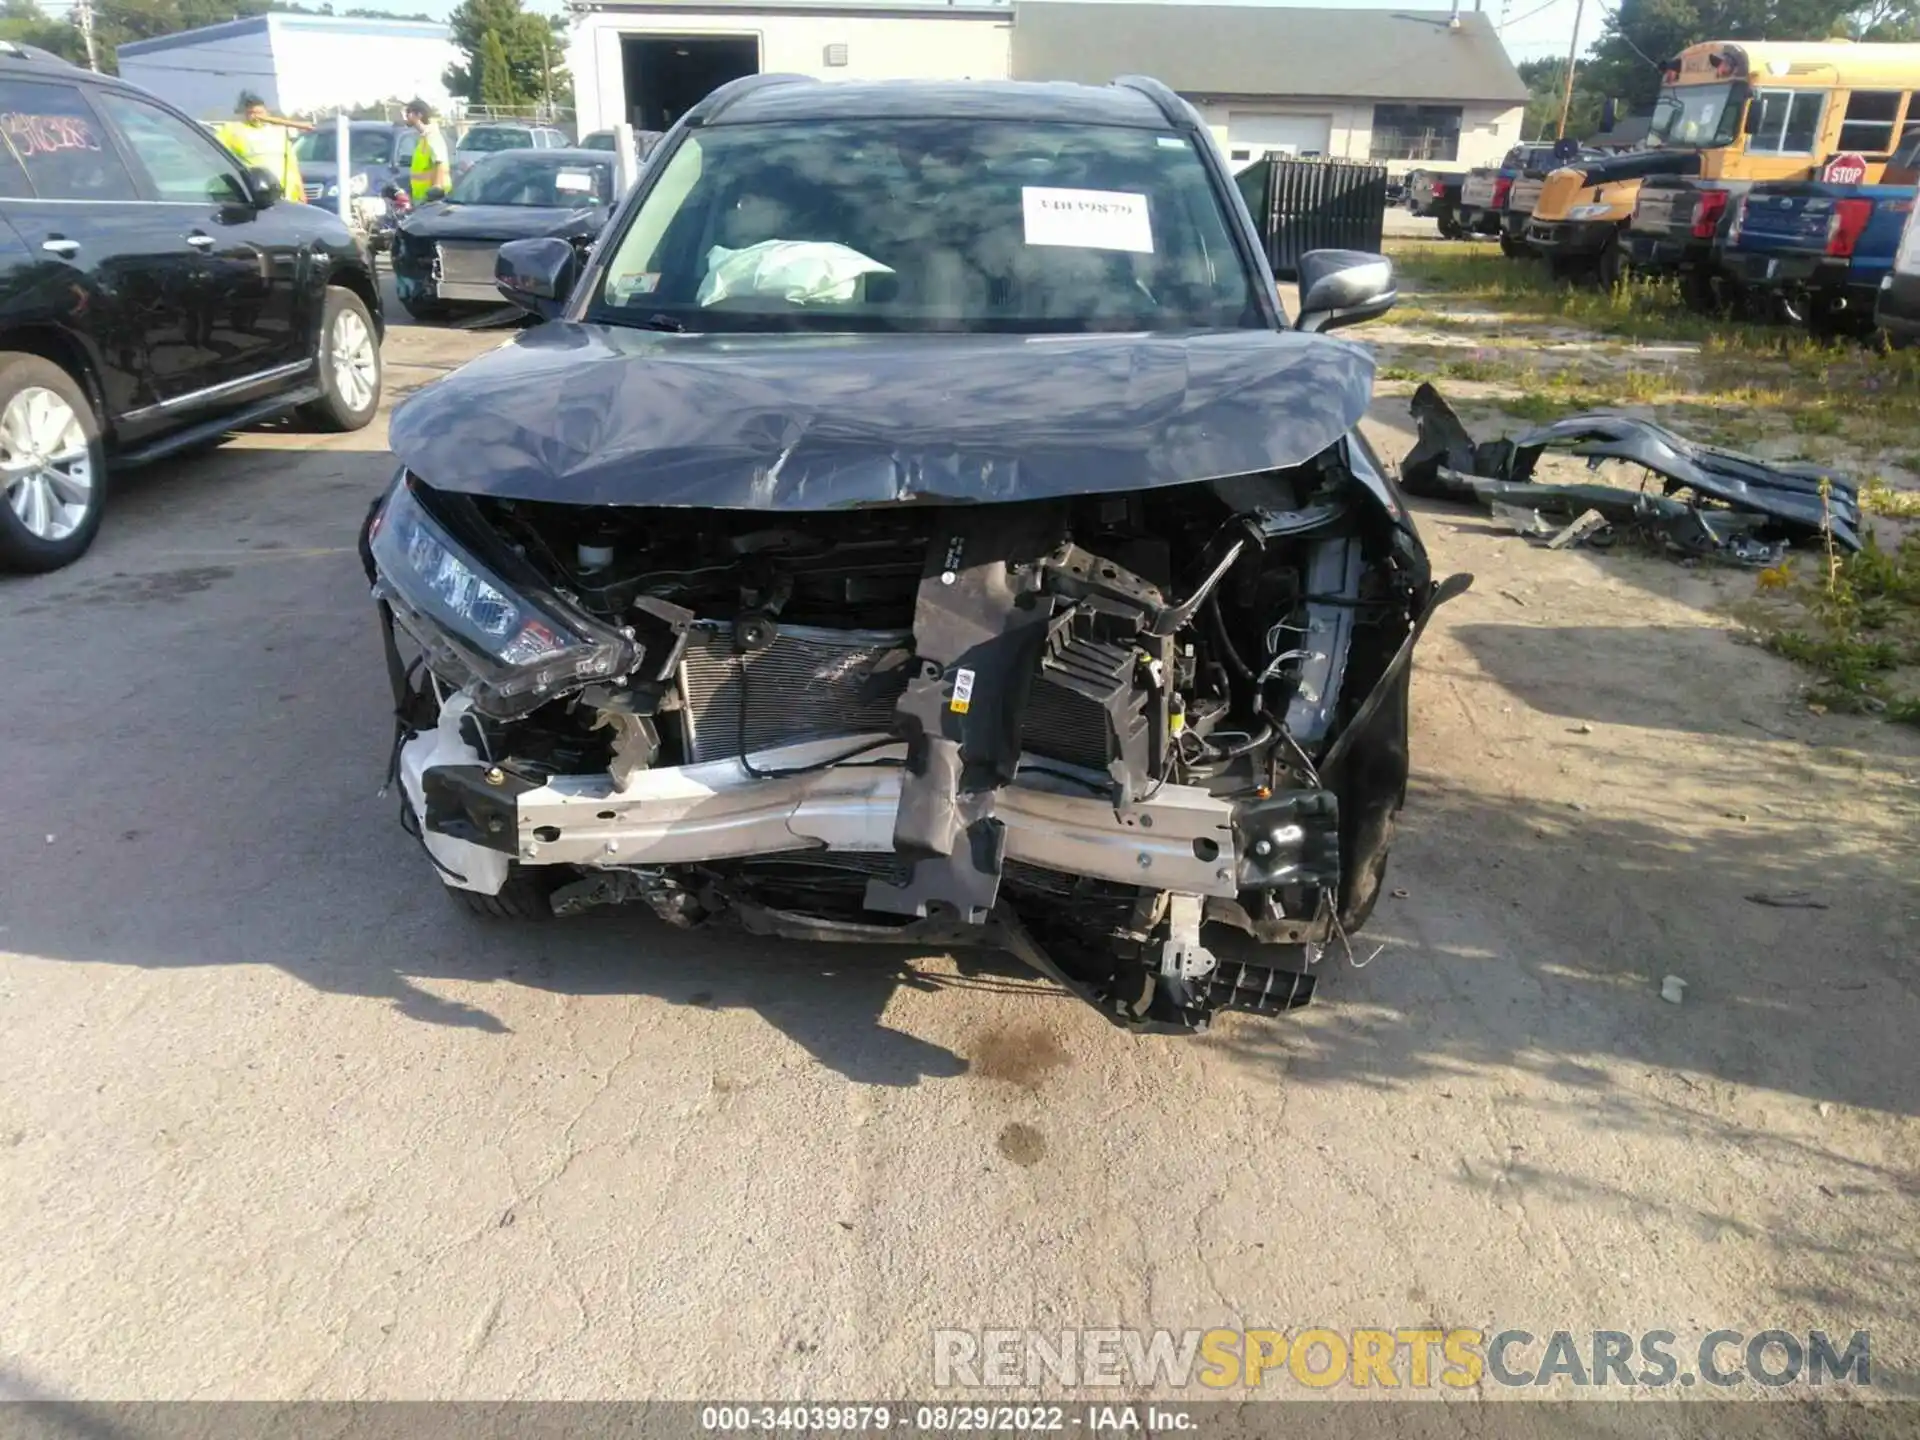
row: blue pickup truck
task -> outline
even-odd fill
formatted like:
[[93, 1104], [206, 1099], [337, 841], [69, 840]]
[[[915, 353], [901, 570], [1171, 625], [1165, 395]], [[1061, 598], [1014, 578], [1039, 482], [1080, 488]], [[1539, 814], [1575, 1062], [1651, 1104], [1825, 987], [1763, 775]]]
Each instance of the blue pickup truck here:
[[1883, 277], [1888, 274], [1917, 191], [1912, 176], [1890, 167], [1881, 185], [1847, 185], [1816, 181], [1754, 184], [1736, 204], [1719, 256], [1722, 274], [1770, 307], [1776, 318], [1803, 324], [1816, 335], [1867, 334], [1873, 329], [1876, 297]]

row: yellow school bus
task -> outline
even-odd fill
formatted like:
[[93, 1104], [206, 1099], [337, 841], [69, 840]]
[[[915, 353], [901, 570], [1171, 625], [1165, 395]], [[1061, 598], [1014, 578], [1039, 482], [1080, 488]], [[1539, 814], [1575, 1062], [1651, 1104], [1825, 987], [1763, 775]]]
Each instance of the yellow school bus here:
[[1646, 149], [1555, 171], [1546, 181], [1525, 235], [1530, 249], [1548, 259], [1557, 272], [1594, 271], [1609, 285], [1619, 277], [1626, 259], [1625, 236], [1643, 180], [1654, 175], [1740, 183], [1815, 178], [1831, 156], [1856, 153], [1865, 163], [1866, 181], [1875, 182], [1902, 138], [1920, 125], [1920, 44], [1800, 43], [1710, 41], [1694, 45], [1665, 66]]

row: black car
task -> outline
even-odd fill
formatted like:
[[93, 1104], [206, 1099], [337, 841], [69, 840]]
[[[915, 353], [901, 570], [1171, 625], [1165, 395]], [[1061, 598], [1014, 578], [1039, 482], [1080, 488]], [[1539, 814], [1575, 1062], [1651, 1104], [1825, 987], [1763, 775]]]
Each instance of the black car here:
[[1359, 927], [1374, 906], [1408, 773], [1408, 665], [1421, 628], [1444, 597], [1396, 489], [1356, 427], [1372, 392], [1370, 352], [1319, 332], [1384, 313], [1394, 298], [1391, 264], [1380, 255], [1315, 251], [1300, 259], [1302, 314], [1290, 327], [1250, 215], [1196, 111], [1161, 84], [820, 83], [766, 75], [722, 86], [677, 124], [590, 258], [556, 238], [511, 243], [498, 258], [503, 289], [546, 320], [403, 404], [389, 436], [403, 469], [369, 516], [362, 554], [381, 609], [399, 723], [392, 763], [434, 875], [483, 914], [536, 917], [631, 901], [679, 925], [724, 918], [762, 936], [1008, 950], [1124, 1026], [1192, 1033], [1224, 1004], [1272, 1014], [1306, 1002], [1318, 951]]
[[381, 305], [368, 258], [337, 216], [284, 198], [265, 171], [248, 172], [197, 123], [137, 88], [13, 46], [0, 53], [0, 407], [0, 568], [50, 571], [84, 553], [99, 526], [111, 471], [219, 439], [230, 430], [291, 411], [322, 429], [355, 430], [371, 421], [381, 392]]
[[453, 305], [477, 303], [499, 306], [502, 301], [493, 276], [498, 247], [510, 240], [540, 236], [560, 237], [585, 253], [605, 223], [616, 193], [615, 161], [607, 151], [570, 149], [512, 150], [485, 156], [455, 182], [451, 194], [413, 210], [399, 222], [394, 239], [393, 261], [398, 298], [410, 315], [423, 320], [444, 318]]

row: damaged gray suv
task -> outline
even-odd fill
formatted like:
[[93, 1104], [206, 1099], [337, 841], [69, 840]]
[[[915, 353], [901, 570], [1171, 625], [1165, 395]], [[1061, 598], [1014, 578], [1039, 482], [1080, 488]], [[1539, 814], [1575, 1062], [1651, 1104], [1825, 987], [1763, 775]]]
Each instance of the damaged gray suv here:
[[402, 472], [370, 515], [362, 549], [381, 614], [399, 719], [393, 762], [404, 811], [442, 883], [485, 914], [529, 917], [630, 902], [678, 926], [720, 920], [768, 937], [1005, 949], [1128, 1027], [1193, 1033], [1223, 1006], [1277, 1014], [1308, 999], [1318, 949], [1361, 926], [1376, 900], [1408, 774], [1408, 660], [1432, 609], [1465, 581], [1435, 586], [1419, 536], [1356, 426], [1371, 396], [1368, 352], [1319, 332], [1382, 313], [1394, 300], [1391, 266], [1378, 255], [1320, 251], [1303, 260], [1301, 316], [1289, 326], [1253, 225], [1198, 115], [1161, 84], [833, 84], [763, 75], [719, 89], [677, 124], [585, 264], [564, 240], [513, 242], [498, 257], [502, 292], [546, 321], [404, 403], [390, 431]]

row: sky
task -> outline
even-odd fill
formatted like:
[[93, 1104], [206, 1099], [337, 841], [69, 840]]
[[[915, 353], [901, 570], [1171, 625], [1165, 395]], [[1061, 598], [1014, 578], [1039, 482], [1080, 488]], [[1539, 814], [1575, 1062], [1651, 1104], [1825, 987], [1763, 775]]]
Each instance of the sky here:
[[[1491, 17], [1515, 62], [1567, 53], [1579, 0], [1481, 0], [1481, 5]], [[397, 13], [426, 13], [444, 19], [458, 0], [336, 0], [340, 9], [353, 5], [391, 10]], [[1330, 8], [1443, 9], [1451, 0], [1403, 0], [1398, 5], [1389, 0], [1313, 0], [1314, 4]], [[1581, 21], [1580, 48], [1584, 52], [1599, 35], [1603, 0], [1587, 4]], [[565, 13], [561, 0], [528, 0], [528, 8], [549, 14]], [[1166, 4], [1199, 3], [1203, 0], [1159, 0]], [[1463, 9], [1472, 9], [1474, 0], [1462, 0]]]

